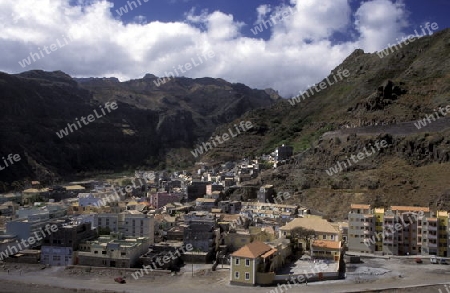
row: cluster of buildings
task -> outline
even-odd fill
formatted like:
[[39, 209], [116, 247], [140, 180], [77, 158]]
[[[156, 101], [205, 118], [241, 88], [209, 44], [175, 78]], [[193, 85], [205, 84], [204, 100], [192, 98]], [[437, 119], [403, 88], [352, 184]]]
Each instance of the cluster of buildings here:
[[348, 250], [361, 253], [396, 255], [434, 255], [442, 257], [450, 257], [450, 217], [448, 211], [433, 211], [426, 207], [404, 206], [392, 206], [388, 208], [376, 208], [363, 204], [352, 204], [348, 217]]
[[[202, 166], [196, 174], [137, 171], [129, 186], [118, 186], [112, 182], [77, 182], [69, 187], [27, 190], [34, 196], [16, 195], [0, 196], [5, 198], [0, 208], [4, 210], [1, 217], [4, 231], [0, 236], [0, 249], [6, 249], [14, 243], [28, 238], [48, 224], [57, 225], [58, 229], [28, 249], [11, 255], [3, 261], [32, 262], [58, 266], [76, 265], [123, 268], [138, 267], [157, 263], [165, 254], [177, 251], [188, 244], [193, 250], [183, 252], [181, 258], [166, 262], [158, 268], [171, 269], [184, 262], [197, 263], [212, 263], [213, 268], [221, 263], [230, 265], [230, 282], [244, 285], [269, 284], [277, 281], [286, 265], [299, 249], [312, 248], [311, 257], [337, 264], [332, 270], [335, 274], [341, 257], [343, 233], [339, 228], [318, 217], [311, 216], [305, 207], [288, 203], [291, 194], [276, 192], [272, 185], [255, 186], [242, 184], [257, 177], [260, 171], [258, 161], [245, 160], [238, 162], [228, 162], [216, 169]], [[303, 238], [295, 232], [299, 229], [314, 230], [317, 237], [313, 239]], [[61, 200], [49, 199], [56, 191]], [[292, 245], [294, 237], [297, 244]], [[41, 198], [48, 198], [44, 203]]]

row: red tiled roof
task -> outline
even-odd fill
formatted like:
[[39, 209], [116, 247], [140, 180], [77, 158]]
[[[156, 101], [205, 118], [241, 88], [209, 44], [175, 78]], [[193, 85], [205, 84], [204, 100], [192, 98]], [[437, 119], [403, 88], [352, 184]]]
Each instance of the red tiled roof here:
[[262, 242], [258, 241], [255, 241], [251, 243], [246, 245], [238, 250], [232, 254], [232, 256], [237, 257], [250, 258], [254, 259], [258, 257], [271, 250], [272, 250], [272, 247]]

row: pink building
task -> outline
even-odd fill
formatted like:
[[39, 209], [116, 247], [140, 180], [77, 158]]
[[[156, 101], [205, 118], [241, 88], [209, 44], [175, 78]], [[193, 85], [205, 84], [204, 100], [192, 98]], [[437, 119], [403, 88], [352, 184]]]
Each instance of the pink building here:
[[160, 208], [170, 203], [177, 202], [181, 201], [182, 195], [180, 194], [171, 193], [163, 192], [158, 192], [158, 193], [150, 195], [150, 204], [156, 208]]

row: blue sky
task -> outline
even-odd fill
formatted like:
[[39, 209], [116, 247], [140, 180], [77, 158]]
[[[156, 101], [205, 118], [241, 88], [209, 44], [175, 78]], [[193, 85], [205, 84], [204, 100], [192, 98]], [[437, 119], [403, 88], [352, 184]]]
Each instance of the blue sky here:
[[36, 2], [32, 0], [1, 0], [0, 5], [0, 24], [2, 28], [0, 39], [0, 71], [15, 73], [33, 69], [51, 70], [61, 70], [75, 77], [104, 76], [114, 76], [124, 80], [142, 77], [147, 73], [163, 76], [170, 74], [195, 78], [208, 76], [246, 84], [255, 88], [274, 88], [287, 98], [319, 81], [356, 49], [361, 48], [366, 52], [374, 52], [417, 30], [426, 23], [437, 23], [439, 30], [450, 27], [448, 15], [450, 4], [449, 0], [409, 1], [381, 0], [270, 0], [266, 1], [246, 0], [129, 0], [51, 0]]

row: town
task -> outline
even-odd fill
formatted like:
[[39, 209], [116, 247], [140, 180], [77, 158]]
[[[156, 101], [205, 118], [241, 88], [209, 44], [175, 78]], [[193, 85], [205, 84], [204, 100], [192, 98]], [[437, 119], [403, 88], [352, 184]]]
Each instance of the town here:
[[[229, 283], [233, 285], [272, 286], [289, 284], [288, 279], [296, 278], [305, 282], [346, 279], [346, 263], [353, 263], [366, 256], [375, 257], [404, 256], [418, 263], [427, 258], [438, 264], [446, 264], [450, 248], [450, 217], [447, 211], [434, 211], [427, 207], [399, 206], [375, 207], [365, 204], [350, 204], [347, 220], [333, 221], [306, 207], [294, 203], [295, 191], [277, 190], [269, 182], [258, 186], [246, 184], [262, 173], [262, 166], [269, 164], [274, 168], [293, 159], [293, 150], [291, 146], [282, 145], [269, 155], [256, 159], [246, 159], [236, 162], [228, 162], [216, 167], [199, 164], [197, 171], [192, 174], [186, 171], [173, 172], [136, 170], [133, 177], [75, 182], [62, 186], [43, 186], [37, 181], [31, 181], [28, 187], [20, 191], [0, 195], [0, 225], [4, 230], [0, 244], [1, 258], [4, 263], [40, 264], [46, 266], [115, 268], [134, 269], [132, 276], [136, 280], [156, 271], [179, 272], [182, 267], [187, 267], [202, 264], [212, 271], [225, 268], [229, 270]], [[29, 244], [17, 247], [17, 243], [27, 240]], [[35, 237], [39, 231], [43, 237]]]

